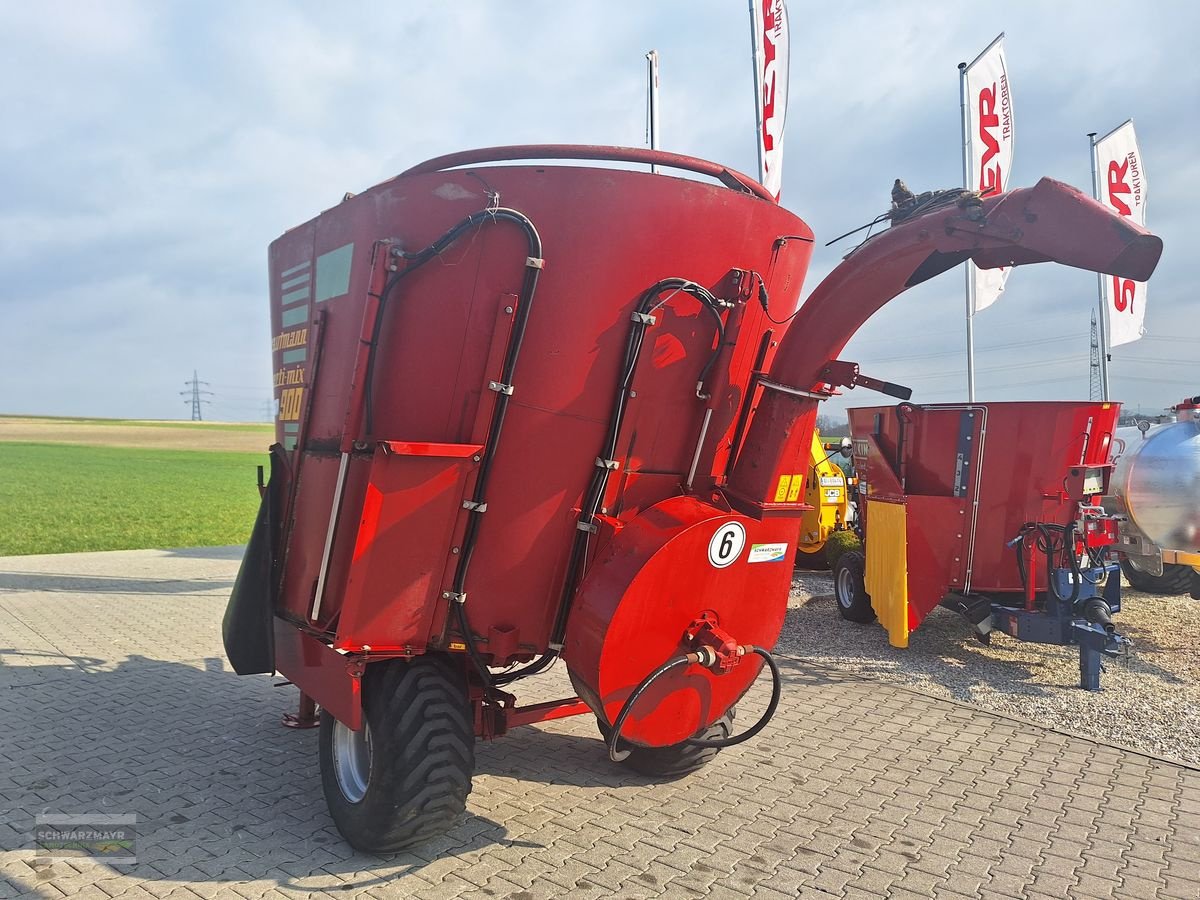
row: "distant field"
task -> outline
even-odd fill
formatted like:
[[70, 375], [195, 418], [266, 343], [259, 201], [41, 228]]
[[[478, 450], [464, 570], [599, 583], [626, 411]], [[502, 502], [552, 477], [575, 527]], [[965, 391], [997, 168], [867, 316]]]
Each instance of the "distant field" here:
[[176, 421], [156, 421], [18, 416], [0, 416], [0, 442], [14, 441], [49, 443], [68, 443], [118, 447], [224, 451], [231, 452], [264, 452], [273, 440], [273, 426], [268, 424]]
[[271, 426], [233, 424], [0, 417], [0, 556], [102, 550], [227, 545], [246, 541], [257, 509], [256, 466], [267, 462], [266, 449], [273, 439]]

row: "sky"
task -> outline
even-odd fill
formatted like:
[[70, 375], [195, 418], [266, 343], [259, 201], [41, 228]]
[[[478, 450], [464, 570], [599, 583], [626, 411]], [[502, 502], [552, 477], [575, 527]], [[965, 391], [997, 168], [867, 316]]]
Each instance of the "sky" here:
[[[370, 4], [307, 2], [9, 2], [0, 12], [0, 413], [188, 419], [191, 403], [179, 394], [196, 371], [210, 392], [205, 419], [266, 420], [271, 401], [266, 247], [275, 237], [340, 200], [432, 156], [474, 147], [534, 143], [645, 145], [645, 52], [657, 48], [661, 61], [661, 147], [757, 173], [749, 21], [746, 0], [605, 0]], [[781, 203], [807, 221], [818, 237], [806, 295], [852, 245], [823, 243], [886, 210], [895, 177], [919, 191], [962, 183], [957, 63], [970, 60], [1004, 30], [1015, 123], [1014, 188], [1048, 175], [1091, 190], [1087, 132], [1103, 133], [1134, 117], [1148, 185], [1147, 225], [1164, 239], [1164, 256], [1149, 285], [1145, 339], [1112, 350], [1112, 394], [1130, 407], [1154, 412], [1200, 390], [1200, 296], [1186, 267], [1195, 259], [1200, 229], [1192, 208], [1200, 178], [1200, 69], [1195, 48], [1200, 8], [1191, 2], [1008, 2], [987, 6], [929, 0], [821, 5], [790, 0], [793, 52]], [[1096, 304], [1096, 276], [1053, 265], [1015, 270], [1001, 299], [974, 319], [978, 400], [1088, 398], [1089, 314]], [[868, 321], [843, 354], [874, 376], [913, 387], [915, 403], [965, 400], [964, 280], [956, 270], [908, 292]], [[892, 401], [858, 388], [823, 411]]]

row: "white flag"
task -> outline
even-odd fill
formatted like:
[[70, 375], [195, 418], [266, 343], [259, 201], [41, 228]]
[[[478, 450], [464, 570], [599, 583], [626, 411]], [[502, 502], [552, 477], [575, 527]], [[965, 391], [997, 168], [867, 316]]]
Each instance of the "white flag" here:
[[[984, 197], [1007, 190], [1013, 157], [1013, 120], [1011, 95], [1007, 75], [1002, 32], [964, 71], [967, 113], [966, 154], [967, 189], [981, 192]], [[968, 261], [974, 282], [974, 300], [973, 313], [983, 310], [995, 302], [1004, 288], [1010, 268], [980, 270]]]
[[781, 190], [784, 135], [788, 95], [788, 72], [790, 48], [786, 6], [784, 0], [750, 0], [758, 134], [757, 139], [761, 182], [778, 200]]
[[[1095, 143], [1100, 201], [1117, 213], [1130, 218], [1139, 225], [1145, 226], [1146, 192], [1146, 179], [1132, 121], [1129, 120]], [[1109, 346], [1116, 346], [1137, 340], [1142, 336], [1146, 298], [1146, 283], [1106, 275], [1101, 281], [1108, 328]]]

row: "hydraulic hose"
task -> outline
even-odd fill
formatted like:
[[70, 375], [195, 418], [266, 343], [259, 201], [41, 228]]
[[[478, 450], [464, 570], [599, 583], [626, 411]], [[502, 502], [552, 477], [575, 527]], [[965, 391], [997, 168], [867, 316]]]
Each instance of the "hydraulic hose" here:
[[[743, 743], [761, 732], [774, 716], [781, 698], [782, 676], [772, 655], [763, 648], [747, 645], [745, 649], [761, 657], [772, 674], [772, 694], [766, 709], [758, 721], [743, 733], [726, 738], [714, 739], [690, 738], [682, 743], [693, 746], [723, 748]], [[666, 673], [680, 666], [685, 666], [695, 661], [696, 654], [687, 654], [671, 658], [654, 670], [640, 682], [626, 700], [618, 714], [606, 741], [610, 759], [617, 762], [624, 758], [618, 748], [621, 732], [628, 717], [637, 701], [650, 686]]]
[[[725, 337], [720, 301], [704, 287], [687, 279], [672, 277], [657, 282], [642, 294], [628, 334], [613, 407], [597, 464], [581, 504], [580, 521], [590, 525], [598, 512], [606, 490], [610, 471], [607, 461], [614, 459], [628, 401], [632, 396], [632, 386], [647, 328], [653, 321], [653, 314], [681, 293], [700, 303], [714, 318], [716, 335], [714, 348], [698, 373], [697, 396], [722, 350]], [[580, 530], [573, 541], [568, 561], [560, 602], [551, 633], [549, 653], [556, 653], [564, 638], [572, 600], [580, 579], [590, 536], [590, 530]]]
[[675, 668], [688, 665], [690, 661], [686, 655], [681, 655], [670, 659], [654, 670], [639, 683], [624, 703], [615, 720], [607, 741], [609, 756], [612, 761], [618, 762], [625, 757], [619, 755], [618, 746], [620, 735], [626, 720], [636, 702], [645, 691], [660, 677]]
[[772, 694], [766, 709], [758, 721], [752, 726], [741, 734], [725, 738], [705, 739], [692, 737], [685, 742], [690, 745], [703, 747], [722, 748], [740, 744], [756, 736], [769, 722], [774, 716], [781, 698], [782, 676], [772, 655], [761, 647], [746, 647], [762, 658], [772, 674]]
[[1047, 565], [1047, 587], [1049, 592], [1056, 600], [1072, 605], [1078, 600], [1081, 588], [1082, 574], [1073, 546], [1074, 523], [1062, 526], [1063, 540], [1061, 552], [1070, 562], [1072, 576], [1070, 597], [1065, 597], [1060, 594], [1054, 579], [1055, 563], [1055, 545], [1049, 526], [1043, 525], [1038, 526], [1045, 542], [1044, 548]]

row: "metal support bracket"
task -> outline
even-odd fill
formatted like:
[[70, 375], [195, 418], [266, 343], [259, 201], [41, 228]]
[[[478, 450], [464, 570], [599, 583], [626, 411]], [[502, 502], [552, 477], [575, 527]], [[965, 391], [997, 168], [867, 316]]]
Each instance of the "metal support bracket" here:
[[830, 393], [821, 393], [803, 390], [761, 378], [757, 383], [765, 389], [771, 390], [790, 395], [819, 400], [824, 400], [834, 395]]
[[860, 374], [857, 363], [840, 360], [831, 360], [825, 365], [820, 377], [835, 387], [846, 387], [852, 389], [858, 385], [903, 400], [909, 400], [913, 391], [909, 388]]
[[656, 318], [652, 314], [635, 311], [631, 315], [631, 321], [645, 325], [652, 325], [656, 324]]
[[463, 508], [473, 512], [480, 513], [487, 512], [487, 501], [480, 501], [464, 500], [462, 504]]
[[598, 533], [599, 528], [597, 524], [582, 520], [578, 520], [576, 526], [578, 530], [594, 534]]
[[620, 468], [620, 464], [619, 460], [611, 459], [605, 459], [597, 457], [595, 461], [596, 467], [608, 470], [617, 470]]
[[512, 395], [514, 391], [514, 387], [515, 386], [494, 381], [489, 381], [489, 389], [495, 392], [508, 395]]
[[444, 591], [442, 594], [443, 599], [449, 599], [461, 604], [465, 604], [467, 596], [466, 591], [462, 592]]
[[527, 267], [537, 269], [544, 269], [545, 262], [543, 258], [527, 257], [526, 264]]

